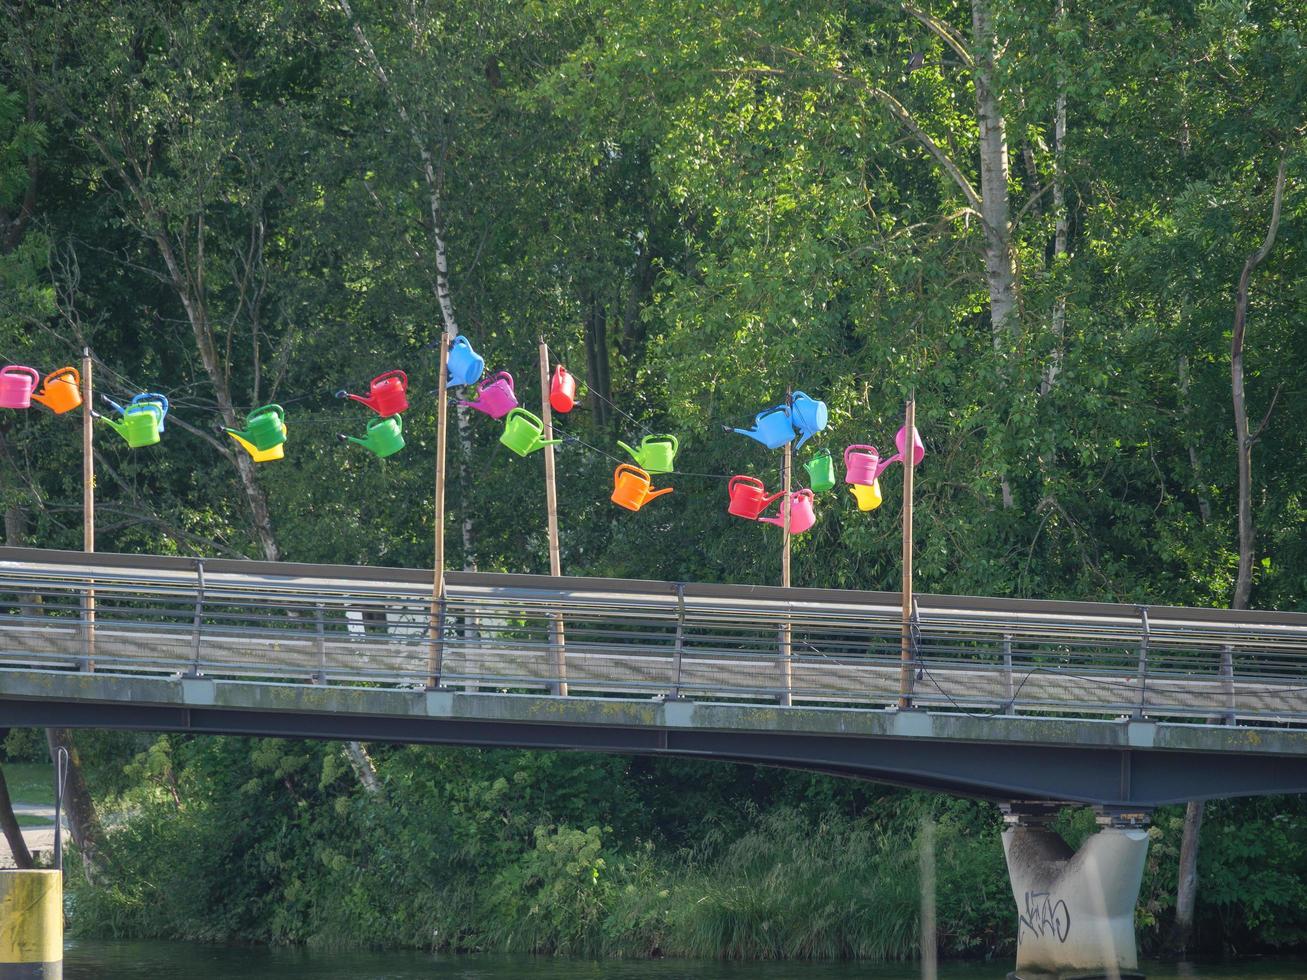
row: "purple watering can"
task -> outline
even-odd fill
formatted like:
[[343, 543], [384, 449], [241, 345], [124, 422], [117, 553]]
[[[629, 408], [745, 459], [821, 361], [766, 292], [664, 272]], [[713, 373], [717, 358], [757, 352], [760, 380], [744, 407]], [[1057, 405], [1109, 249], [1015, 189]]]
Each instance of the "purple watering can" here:
[[477, 385], [475, 400], [460, 400], [459, 404], [484, 413], [497, 420], [502, 418], [519, 405], [515, 395], [513, 378], [507, 371], [501, 371]]
[[789, 407], [785, 405], [779, 405], [759, 413], [755, 418], [755, 423], [753, 429], [729, 428], [728, 430], [748, 436], [758, 441], [770, 449], [779, 448], [792, 440], [795, 434]]
[[789, 533], [794, 536], [810, 529], [816, 522], [814, 507], [814, 492], [807, 487], [797, 491], [792, 491], [787, 498], [783, 496], [780, 513], [775, 517], [758, 517], [759, 521], [783, 527], [785, 510], [788, 505], [790, 522]]

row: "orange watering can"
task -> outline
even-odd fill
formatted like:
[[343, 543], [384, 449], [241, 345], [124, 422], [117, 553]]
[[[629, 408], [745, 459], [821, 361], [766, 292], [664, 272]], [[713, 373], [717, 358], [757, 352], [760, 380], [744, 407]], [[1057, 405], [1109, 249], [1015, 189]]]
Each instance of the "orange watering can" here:
[[653, 491], [649, 472], [629, 464], [619, 464], [614, 473], [614, 489], [611, 499], [617, 505], [632, 511], [637, 511], [646, 503], [654, 498], [674, 491], [671, 486]]
[[20, 365], [10, 365], [0, 370], [0, 408], [29, 409], [32, 393], [41, 380], [40, 374], [34, 368]]
[[76, 368], [69, 366], [57, 370], [47, 375], [41, 391], [30, 394], [32, 399], [44, 405], [56, 414], [62, 414], [80, 406], [82, 402], [80, 377]]
[[758, 517], [759, 521], [784, 527], [784, 508], [788, 506], [790, 523], [789, 534], [795, 535], [805, 532], [815, 524], [814, 495], [811, 489], [805, 488], [798, 491], [792, 491], [782, 503], [780, 516], [774, 517]]
[[380, 417], [385, 418], [404, 412], [408, 407], [407, 393], [408, 381], [406, 374], [401, 370], [392, 370], [378, 376], [371, 381], [369, 395], [365, 397], [341, 391], [337, 397], [345, 397], [359, 402], [374, 410]]
[[563, 365], [559, 364], [556, 368], [551, 381], [550, 404], [553, 410], [563, 414], [570, 412], [575, 405], [576, 399], [576, 380]]

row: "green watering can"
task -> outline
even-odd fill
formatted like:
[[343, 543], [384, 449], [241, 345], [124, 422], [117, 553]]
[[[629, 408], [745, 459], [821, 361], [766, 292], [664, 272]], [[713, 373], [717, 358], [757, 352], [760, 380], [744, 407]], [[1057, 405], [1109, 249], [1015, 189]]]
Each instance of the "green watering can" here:
[[561, 444], [562, 440], [557, 439], [547, 440], [543, 439], [543, 422], [536, 416], [522, 408], [515, 408], [508, 413], [505, 419], [505, 427], [499, 441], [519, 455], [524, 457], [545, 446]]
[[286, 441], [287, 435], [284, 417], [284, 410], [280, 405], [270, 404], [253, 410], [247, 417], [245, 430], [224, 429], [228, 434], [251, 445], [260, 452], [270, 450]]
[[355, 443], [367, 449], [380, 458], [386, 458], [396, 453], [406, 445], [402, 433], [402, 416], [394, 415], [383, 418], [374, 418], [368, 423], [365, 437], [360, 439], [352, 436], [340, 435], [341, 440]]
[[639, 467], [651, 474], [674, 472], [674, 456], [678, 450], [678, 441], [673, 434], [645, 435], [637, 450], [619, 440], [617, 445], [628, 452], [635, 460]]
[[141, 448], [159, 443], [161, 439], [160, 432], [163, 420], [163, 409], [159, 404], [152, 402], [143, 402], [128, 407], [123, 413], [121, 421], [96, 413], [98, 417], [122, 436], [131, 448]]
[[836, 483], [835, 465], [829, 449], [822, 449], [803, 465], [808, 474], [810, 487], [814, 492], [824, 492], [833, 489]]

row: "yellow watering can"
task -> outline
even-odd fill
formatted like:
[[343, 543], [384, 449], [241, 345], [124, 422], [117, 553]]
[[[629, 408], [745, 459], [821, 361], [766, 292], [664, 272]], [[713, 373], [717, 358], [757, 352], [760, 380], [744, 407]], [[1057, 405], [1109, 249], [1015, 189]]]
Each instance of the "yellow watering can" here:
[[861, 484], [855, 484], [850, 487], [850, 491], [854, 496], [860, 511], [873, 511], [882, 504], [882, 495], [878, 479], [869, 485]]
[[[259, 463], [284, 459], [284, 441], [266, 450], [259, 449], [240, 435], [236, 431], [223, 429], [251, 456], [253, 462]], [[287, 434], [287, 427], [283, 422], [282, 429], [283, 436]]]

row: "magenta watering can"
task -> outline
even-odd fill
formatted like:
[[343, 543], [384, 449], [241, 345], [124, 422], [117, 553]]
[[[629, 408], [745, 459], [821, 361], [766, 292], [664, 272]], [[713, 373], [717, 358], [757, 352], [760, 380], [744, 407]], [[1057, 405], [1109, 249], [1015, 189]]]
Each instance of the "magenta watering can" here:
[[500, 419], [519, 406], [515, 395], [513, 378], [507, 371], [501, 371], [477, 385], [475, 400], [460, 400], [459, 404], [484, 413], [495, 419]]
[[[876, 469], [877, 476], [891, 465], [903, 462], [906, 442], [906, 427], [901, 427], [896, 434], [895, 441], [898, 451], [895, 455], [881, 461]], [[914, 426], [912, 457], [914, 467], [921, 464], [925, 454], [924, 445], [916, 428]], [[852, 480], [851, 477], [847, 482], [862, 483], [869, 483], [873, 481]]]
[[755, 418], [755, 423], [753, 429], [746, 429], [726, 427], [731, 431], [751, 437], [771, 449], [779, 448], [792, 440], [795, 434], [788, 406], [779, 405], [759, 413]]
[[808, 530], [815, 524], [814, 495], [811, 489], [805, 488], [798, 491], [792, 491], [787, 498], [782, 494], [781, 511], [777, 517], [758, 517], [759, 522], [771, 523], [778, 526], [784, 526], [784, 508], [788, 505], [790, 522], [789, 533], [794, 536]]
[[30, 367], [19, 365], [10, 365], [0, 370], [0, 408], [23, 409], [30, 409], [31, 397], [41, 380], [39, 372]]
[[872, 485], [883, 468], [880, 462], [878, 451], [874, 445], [856, 444], [847, 447], [844, 453], [844, 461], [846, 469], [846, 483], [858, 485]]

